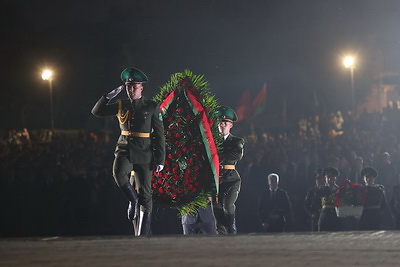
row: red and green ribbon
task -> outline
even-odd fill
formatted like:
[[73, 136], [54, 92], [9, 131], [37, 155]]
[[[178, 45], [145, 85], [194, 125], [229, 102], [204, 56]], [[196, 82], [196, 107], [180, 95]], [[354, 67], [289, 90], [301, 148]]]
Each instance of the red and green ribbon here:
[[[184, 86], [184, 94], [195, 115], [199, 114], [200, 119], [199, 126], [200, 131], [205, 148], [207, 156], [213, 173], [217, 194], [219, 190], [219, 162], [218, 153], [212, 133], [211, 127], [209, 121], [207, 117], [205, 108], [198, 100], [194, 94]], [[178, 91], [181, 88], [177, 88], [167, 95], [164, 100], [160, 105], [160, 109], [164, 115], [169, 106], [175, 98], [177, 89]]]

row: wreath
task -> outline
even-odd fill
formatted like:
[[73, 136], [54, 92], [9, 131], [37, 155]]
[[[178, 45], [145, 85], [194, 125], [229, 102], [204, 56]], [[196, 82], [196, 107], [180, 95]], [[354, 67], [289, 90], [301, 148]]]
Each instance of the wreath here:
[[165, 168], [159, 173], [154, 172], [152, 179], [153, 199], [178, 209], [181, 215], [195, 213], [198, 208], [206, 207], [209, 196], [218, 192], [219, 176], [219, 165], [218, 152], [221, 148], [222, 140], [218, 128], [218, 123], [217, 109], [219, 105], [215, 97], [209, 91], [208, 83], [202, 75], [194, 75], [189, 69], [184, 72], [173, 74], [168, 82], [161, 88], [160, 92], [152, 99], [160, 104], [161, 113], [163, 117], [164, 129], [166, 141], [166, 151]]
[[335, 201], [334, 201], [337, 214], [340, 217], [344, 217], [351, 216], [360, 217], [362, 213], [364, 204], [366, 200], [365, 190], [358, 184], [352, 184], [349, 180], [345, 180], [341, 186], [339, 186], [335, 196]]

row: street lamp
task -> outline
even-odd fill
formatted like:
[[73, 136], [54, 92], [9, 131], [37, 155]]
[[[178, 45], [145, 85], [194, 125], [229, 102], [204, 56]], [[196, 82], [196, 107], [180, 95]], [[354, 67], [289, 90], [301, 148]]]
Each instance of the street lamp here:
[[354, 79], [354, 74], [355, 62], [355, 58], [351, 56], [348, 56], [343, 59], [343, 65], [350, 70], [351, 79], [351, 83], [352, 101], [352, 110], [353, 118], [354, 118], [356, 114], [355, 115], [356, 110], [355, 105], [355, 98]]
[[52, 71], [47, 69], [42, 72], [42, 79], [44, 80], [48, 80], [49, 82], [50, 100], [50, 105], [51, 123], [51, 130], [54, 130], [54, 116], [53, 99], [53, 89], [52, 87], [53, 73]]

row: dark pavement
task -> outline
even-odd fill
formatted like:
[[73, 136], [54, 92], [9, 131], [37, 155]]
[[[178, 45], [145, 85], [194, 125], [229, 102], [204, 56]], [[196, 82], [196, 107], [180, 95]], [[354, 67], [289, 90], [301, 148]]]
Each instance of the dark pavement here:
[[361, 232], [313, 233], [255, 234], [228, 236], [160, 236], [144, 237], [122, 236], [80, 237], [17, 238], [0, 240], [0, 266], [177, 266], [181, 267], [186, 266], [400, 266], [400, 232], [396, 231]]

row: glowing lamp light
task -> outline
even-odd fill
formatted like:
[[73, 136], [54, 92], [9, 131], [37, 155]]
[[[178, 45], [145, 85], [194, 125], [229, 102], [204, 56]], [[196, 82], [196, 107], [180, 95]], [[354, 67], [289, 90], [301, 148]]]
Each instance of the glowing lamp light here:
[[354, 57], [348, 56], [344, 58], [343, 63], [346, 68], [353, 68], [355, 63], [355, 61]]
[[45, 80], [51, 80], [53, 73], [51, 70], [44, 70], [42, 73], [42, 79]]

